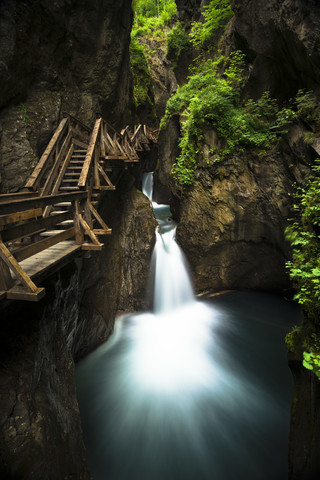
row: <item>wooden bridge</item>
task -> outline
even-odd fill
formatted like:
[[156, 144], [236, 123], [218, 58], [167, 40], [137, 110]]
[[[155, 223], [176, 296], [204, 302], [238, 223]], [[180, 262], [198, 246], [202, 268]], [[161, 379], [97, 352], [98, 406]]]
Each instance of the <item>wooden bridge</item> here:
[[115, 169], [122, 171], [125, 167], [139, 162], [139, 152], [150, 149], [150, 142], [156, 142], [156, 132], [145, 126], [139, 125], [131, 130], [128, 126], [119, 134], [104, 120], [98, 117], [92, 130], [69, 114], [64, 116], [22, 192], [0, 195], [0, 299], [39, 301], [44, 296], [45, 290], [35, 284], [66, 263], [80, 250], [102, 250], [101, 237], [111, 234], [111, 230], [98, 213], [99, 200], [104, 191], [115, 190], [117, 182], [112, 183], [110, 174]]

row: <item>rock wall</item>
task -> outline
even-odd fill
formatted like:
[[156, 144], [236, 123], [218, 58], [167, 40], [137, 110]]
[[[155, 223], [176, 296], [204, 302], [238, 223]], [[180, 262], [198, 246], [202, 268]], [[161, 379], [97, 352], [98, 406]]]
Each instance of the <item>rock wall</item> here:
[[[107, 192], [100, 211], [114, 233], [106, 238], [103, 252], [86, 252], [47, 280], [43, 285], [46, 289], [46, 297], [37, 304], [22, 302], [1, 302], [0, 353], [0, 477], [4, 479], [32, 480], [90, 479], [90, 474], [87, 467], [74, 381], [74, 362], [92, 350], [110, 336], [117, 311], [142, 308], [145, 303], [145, 287], [154, 240], [155, 222], [149, 201], [136, 189], [142, 166], [126, 170], [115, 192]], [[15, 191], [22, 186], [37, 162], [59, 121], [62, 112], [66, 111], [91, 126], [97, 113], [116, 126], [123, 126], [131, 121], [131, 82], [129, 66], [129, 46], [132, 17], [131, 0], [96, 0], [89, 2], [82, 0], [35, 1], [3, 0], [0, 4], [0, 192]]]
[[228, 27], [222, 45], [222, 50], [227, 54], [234, 50], [242, 50], [247, 56], [250, 63], [249, 78], [246, 89], [248, 97], [259, 97], [264, 91], [269, 90], [272, 96], [284, 100], [288, 99], [294, 96], [299, 88], [319, 90], [320, 48], [319, 40], [320, 34], [320, 3], [316, 0], [271, 0], [267, 2], [259, 0], [253, 2], [249, 0], [233, 0], [232, 7], [235, 14]]
[[81, 358], [107, 339], [112, 331], [117, 310], [134, 311], [145, 307], [145, 293], [151, 256], [155, 239], [154, 233], [156, 223], [149, 200], [132, 185], [133, 178], [129, 174], [122, 179], [118, 192], [112, 192], [113, 198], [106, 196], [102, 212], [113, 230], [113, 234], [107, 238], [102, 252], [95, 252], [79, 257], [45, 282], [46, 297], [37, 304], [15, 301], [1, 306], [0, 375], [0, 477], [7, 479], [59, 480], [66, 478], [77, 480], [90, 479], [90, 474], [87, 467], [74, 380], [74, 361]]
[[[288, 246], [285, 241], [284, 232], [291, 211], [295, 181], [300, 184], [308, 171], [308, 164], [302, 160], [303, 155], [309, 159], [316, 156], [315, 152], [303, 146], [303, 128], [296, 126], [284, 143], [260, 158], [256, 153], [248, 151], [242, 155], [236, 155], [213, 168], [200, 170], [194, 183], [187, 195], [173, 202], [173, 211], [180, 220], [177, 232], [177, 238], [188, 258], [197, 291], [212, 289], [258, 289], [268, 291], [280, 291], [289, 287], [290, 283], [285, 271], [285, 262], [289, 255]], [[209, 131], [205, 137], [210, 138]]]
[[91, 126], [97, 114], [102, 116], [116, 126], [122, 126], [131, 120], [130, 97], [131, 80], [129, 70], [129, 43], [132, 20], [131, 0], [96, 0], [92, 2], [73, 0], [44, 1], [40, 3], [35, 0], [3, 0], [0, 7], [0, 192], [15, 191], [22, 186], [38, 160], [58, 123], [61, 112], [66, 111]]

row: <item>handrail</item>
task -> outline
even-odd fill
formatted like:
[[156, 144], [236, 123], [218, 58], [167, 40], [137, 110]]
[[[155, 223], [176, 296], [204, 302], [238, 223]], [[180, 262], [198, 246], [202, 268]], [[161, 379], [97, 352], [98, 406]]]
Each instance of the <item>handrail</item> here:
[[66, 112], [62, 112], [63, 117], [69, 117], [71, 120], [79, 125], [85, 130], [90, 133], [91, 131], [91, 130], [88, 126], [78, 119], [72, 115]]
[[69, 123], [69, 118], [63, 118], [60, 123], [56, 131], [50, 141], [47, 147], [41, 157], [40, 160], [28, 180], [25, 186], [30, 189], [36, 190], [41, 180], [41, 179], [45, 172], [45, 168], [48, 163], [50, 158], [53, 153], [55, 148], [62, 136]]
[[87, 153], [83, 165], [79, 179], [78, 184], [78, 188], [85, 188], [87, 181], [89, 172], [91, 167], [95, 152], [96, 148], [98, 144], [99, 135], [102, 118], [98, 118], [95, 123], [89, 142]]
[[4, 202], [0, 204], [0, 214], [5, 215], [17, 212], [34, 208], [39, 208], [44, 207], [58, 203], [66, 201], [70, 201], [79, 200], [86, 198], [88, 193], [87, 191], [83, 191], [79, 192], [61, 193], [54, 195], [49, 195], [40, 197], [36, 196], [30, 199], [22, 199], [8, 202]]

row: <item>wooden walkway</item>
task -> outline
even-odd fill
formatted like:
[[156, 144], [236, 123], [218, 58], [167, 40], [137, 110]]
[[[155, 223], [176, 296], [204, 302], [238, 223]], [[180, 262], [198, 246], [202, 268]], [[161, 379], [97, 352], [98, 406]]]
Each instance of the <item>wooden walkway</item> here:
[[66, 115], [62, 120], [26, 184], [23, 192], [12, 194], [0, 195], [0, 299], [38, 301], [45, 295], [44, 289], [34, 284], [40, 282], [47, 276], [60, 268], [83, 250], [102, 250], [101, 237], [111, 234], [111, 230], [98, 213], [99, 202], [104, 192], [117, 189], [110, 178], [114, 168], [121, 171], [129, 165], [139, 162], [139, 152], [150, 149], [150, 142], [156, 142], [156, 132], [145, 126], [139, 125], [131, 130], [127, 126], [120, 134], [101, 118], [97, 119], [92, 130], [70, 115]]

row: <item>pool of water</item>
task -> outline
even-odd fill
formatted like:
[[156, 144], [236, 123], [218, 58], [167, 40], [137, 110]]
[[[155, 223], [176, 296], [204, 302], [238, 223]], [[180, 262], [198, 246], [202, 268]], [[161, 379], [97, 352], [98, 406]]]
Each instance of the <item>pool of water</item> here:
[[287, 458], [292, 380], [286, 357], [285, 335], [300, 320], [297, 306], [276, 295], [257, 293], [232, 292], [203, 301], [192, 301], [170, 312], [128, 315], [117, 320], [115, 331], [109, 341], [79, 363], [76, 368], [77, 390], [89, 466], [94, 480], [181, 480], [283, 480], [287, 478]]

